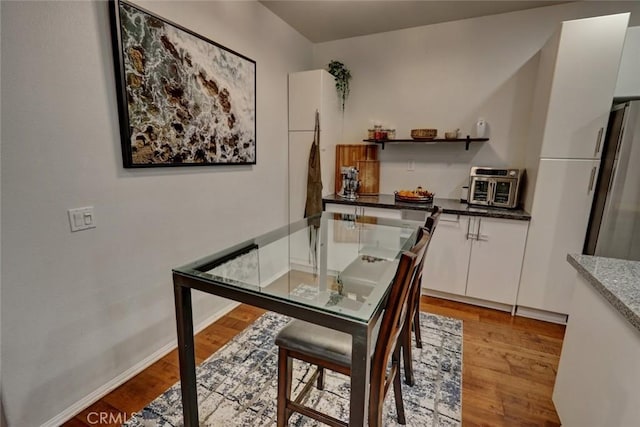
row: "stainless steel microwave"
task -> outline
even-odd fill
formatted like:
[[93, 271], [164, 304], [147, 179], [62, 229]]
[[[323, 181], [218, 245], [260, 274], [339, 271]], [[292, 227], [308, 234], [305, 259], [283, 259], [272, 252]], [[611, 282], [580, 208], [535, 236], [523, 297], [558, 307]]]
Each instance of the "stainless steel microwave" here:
[[472, 167], [470, 174], [468, 204], [509, 208], [516, 208], [518, 204], [520, 185], [524, 170], [518, 169], [506, 169], [486, 167]]

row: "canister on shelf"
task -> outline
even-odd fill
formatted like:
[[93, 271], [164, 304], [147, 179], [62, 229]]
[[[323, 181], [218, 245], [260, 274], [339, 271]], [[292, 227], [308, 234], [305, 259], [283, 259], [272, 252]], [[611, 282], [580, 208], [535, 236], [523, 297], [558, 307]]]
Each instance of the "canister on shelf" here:
[[374, 137], [373, 139], [377, 140], [381, 140], [383, 139], [382, 130], [382, 126], [380, 125], [375, 125], [374, 128]]
[[386, 130], [387, 134], [386, 139], [391, 140], [395, 139], [395, 135], [396, 131], [395, 129], [388, 129]]

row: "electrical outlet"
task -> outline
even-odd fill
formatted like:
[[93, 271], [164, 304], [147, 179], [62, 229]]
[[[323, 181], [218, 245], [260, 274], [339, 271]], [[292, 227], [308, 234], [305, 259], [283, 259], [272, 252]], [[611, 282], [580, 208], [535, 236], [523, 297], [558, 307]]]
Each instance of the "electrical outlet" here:
[[79, 208], [69, 209], [68, 212], [70, 227], [72, 232], [84, 230], [96, 227], [95, 220], [94, 207], [83, 207]]
[[415, 169], [415, 162], [413, 160], [409, 160], [407, 166], [407, 171], [414, 171]]

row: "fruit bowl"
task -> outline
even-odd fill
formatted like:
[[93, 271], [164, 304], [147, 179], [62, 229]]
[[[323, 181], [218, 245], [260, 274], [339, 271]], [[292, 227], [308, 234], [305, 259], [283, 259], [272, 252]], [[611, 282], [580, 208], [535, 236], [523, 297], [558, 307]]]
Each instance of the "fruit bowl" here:
[[414, 190], [400, 190], [394, 192], [396, 202], [397, 201], [407, 202], [414, 203], [429, 203], [433, 202], [434, 193], [430, 192], [422, 189], [422, 187], [418, 187]]

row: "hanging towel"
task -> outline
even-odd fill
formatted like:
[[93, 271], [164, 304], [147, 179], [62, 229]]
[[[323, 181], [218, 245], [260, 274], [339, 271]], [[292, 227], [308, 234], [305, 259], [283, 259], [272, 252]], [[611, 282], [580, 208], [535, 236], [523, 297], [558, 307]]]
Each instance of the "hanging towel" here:
[[[314, 139], [311, 147], [308, 164], [307, 189], [305, 208], [304, 216], [307, 217], [322, 213], [322, 187], [321, 174], [320, 151], [319, 147], [320, 141], [320, 135], [319, 112], [316, 110], [315, 117], [315, 122]], [[319, 227], [319, 218], [317, 224]]]

